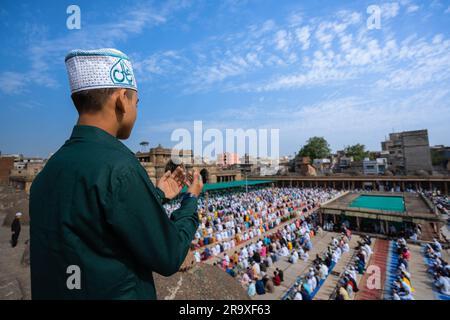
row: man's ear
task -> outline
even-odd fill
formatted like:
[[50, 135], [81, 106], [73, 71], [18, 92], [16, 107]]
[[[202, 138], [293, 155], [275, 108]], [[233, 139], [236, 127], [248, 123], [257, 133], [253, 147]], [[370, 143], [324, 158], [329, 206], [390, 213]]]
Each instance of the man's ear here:
[[118, 89], [115, 94], [116, 106], [116, 110], [120, 113], [122, 114], [126, 113], [126, 104], [127, 102], [126, 89]]

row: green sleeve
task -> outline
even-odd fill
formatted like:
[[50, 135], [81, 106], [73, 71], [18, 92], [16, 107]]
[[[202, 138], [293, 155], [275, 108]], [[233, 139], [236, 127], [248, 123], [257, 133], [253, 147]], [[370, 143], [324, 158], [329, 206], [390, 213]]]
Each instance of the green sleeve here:
[[144, 266], [164, 276], [168, 276], [178, 271], [187, 254], [198, 225], [197, 202], [195, 198], [185, 199], [178, 210], [174, 211], [170, 219], [162, 205], [156, 190], [149, 178], [139, 173], [138, 168], [126, 169], [113, 180], [111, 205], [107, 217], [107, 221], [133, 254], [138, 262]]
[[156, 194], [162, 204], [164, 204], [168, 202], [170, 200], [166, 198], [164, 192], [158, 187], [155, 188]]

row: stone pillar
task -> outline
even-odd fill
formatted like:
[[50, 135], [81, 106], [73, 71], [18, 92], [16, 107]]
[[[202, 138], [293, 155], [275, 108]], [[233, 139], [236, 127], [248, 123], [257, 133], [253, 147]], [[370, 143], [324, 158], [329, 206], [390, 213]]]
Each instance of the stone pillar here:
[[360, 231], [360, 217], [356, 217], [357, 231]]
[[337, 182], [333, 181], [333, 189], [336, 189], [336, 183]]
[[448, 186], [447, 181], [442, 182], [444, 183], [444, 192], [447, 196], [448, 194]]
[[400, 191], [405, 192], [405, 183], [403, 180], [401, 183], [401, 188], [402, 190]]

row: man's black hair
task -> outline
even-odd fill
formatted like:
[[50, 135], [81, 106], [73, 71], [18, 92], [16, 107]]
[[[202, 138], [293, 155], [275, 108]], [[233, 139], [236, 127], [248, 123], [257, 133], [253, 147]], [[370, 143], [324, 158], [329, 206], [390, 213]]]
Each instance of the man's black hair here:
[[[74, 104], [79, 114], [86, 113], [94, 113], [100, 111], [107, 100], [118, 88], [102, 88], [98, 89], [93, 89], [80, 91], [72, 94], [71, 97]], [[132, 90], [127, 88], [126, 93], [127, 98], [132, 99]]]

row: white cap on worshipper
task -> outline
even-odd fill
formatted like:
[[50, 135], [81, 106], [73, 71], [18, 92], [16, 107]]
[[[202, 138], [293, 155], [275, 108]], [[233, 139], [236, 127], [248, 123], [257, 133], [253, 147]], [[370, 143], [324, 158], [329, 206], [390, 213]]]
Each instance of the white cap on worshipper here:
[[65, 62], [70, 84], [71, 93], [75, 93], [84, 90], [104, 88], [125, 88], [132, 89], [137, 91], [137, 86], [130, 60], [127, 55], [118, 50], [110, 48], [104, 48], [95, 50], [82, 50], [78, 49], [70, 51], [65, 58]]
[[22, 215], [22, 213], [20, 212], [18, 212], [14, 215], [17, 217], [21, 217]]

